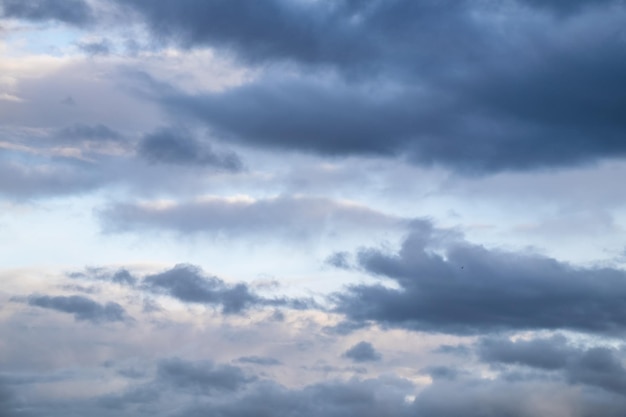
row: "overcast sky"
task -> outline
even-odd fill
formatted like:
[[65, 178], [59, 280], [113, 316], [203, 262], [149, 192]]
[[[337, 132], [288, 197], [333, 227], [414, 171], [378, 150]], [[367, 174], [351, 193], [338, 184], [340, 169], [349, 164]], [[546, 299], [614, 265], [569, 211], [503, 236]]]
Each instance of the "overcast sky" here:
[[626, 109], [626, 2], [613, 0], [0, 0], [0, 417], [185, 417], [206, 416], [229, 417], [503, 417], [623, 417], [626, 413]]

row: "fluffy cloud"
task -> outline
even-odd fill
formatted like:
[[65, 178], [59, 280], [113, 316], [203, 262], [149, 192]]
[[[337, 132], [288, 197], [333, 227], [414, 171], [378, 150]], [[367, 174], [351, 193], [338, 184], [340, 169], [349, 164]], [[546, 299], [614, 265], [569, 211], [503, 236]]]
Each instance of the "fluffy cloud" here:
[[380, 285], [352, 285], [344, 292], [336, 295], [337, 310], [355, 321], [373, 321], [385, 325], [425, 331], [464, 334], [509, 330], [538, 329], [566, 329], [582, 331], [611, 333], [623, 330], [626, 324], [622, 299], [626, 294], [625, 273], [619, 269], [578, 267], [536, 254], [511, 252], [487, 248], [467, 242], [453, 232], [434, 228], [428, 221], [418, 221], [396, 254], [373, 248], [363, 250], [358, 253], [359, 265], [368, 274], [392, 280], [398, 288]]
[[362, 341], [353, 346], [345, 352], [343, 356], [352, 360], [353, 361], [358, 363], [363, 362], [368, 362], [377, 361], [381, 360], [382, 356], [379, 352], [376, 351], [372, 344], [368, 342]]

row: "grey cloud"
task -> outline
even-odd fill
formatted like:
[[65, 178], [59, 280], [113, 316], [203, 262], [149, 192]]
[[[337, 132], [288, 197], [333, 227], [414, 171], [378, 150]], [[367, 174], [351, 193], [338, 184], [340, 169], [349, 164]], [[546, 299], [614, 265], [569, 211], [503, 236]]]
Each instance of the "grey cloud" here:
[[161, 398], [162, 387], [156, 384], [145, 384], [139, 386], [133, 387], [122, 393], [118, 394], [112, 394], [103, 396], [97, 399], [97, 405], [104, 409], [113, 410], [118, 413], [123, 410], [136, 406], [142, 406], [146, 407], [153, 412], [145, 414], [153, 415], [158, 411], [155, 406]]
[[565, 379], [572, 383], [580, 383], [599, 387], [623, 395], [626, 391], [626, 369], [623, 365], [618, 350], [605, 347], [584, 348], [573, 345], [563, 336], [554, 336], [550, 338], [539, 338], [528, 340], [513, 341], [506, 339], [483, 339], [478, 345], [478, 352], [481, 359], [489, 364], [497, 364], [520, 365], [547, 371], [558, 371], [562, 373]]
[[15, 417], [24, 415], [21, 411], [23, 404], [21, 404], [16, 397], [14, 392], [10, 389], [7, 384], [1, 376], [0, 378], [0, 417]]
[[[626, 20], [626, 9], [611, 2], [593, 2], [594, 13], [582, 13], [584, 7], [566, 19], [535, 20], [543, 9], [525, 11], [506, 1], [499, 6], [492, 2], [432, 1], [316, 2], [293, 3], [275, 0], [257, 6], [241, 0], [229, 3], [210, 1], [201, 5], [188, 0], [174, 6], [162, 1], [128, 0], [123, 2], [140, 10], [161, 34], [174, 33], [188, 44], [219, 45], [248, 59], [269, 61], [286, 60], [301, 63], [300, 76], [291, 77], [278, 70], [245, 85], [212, 94], [161, 93], [163, 103], [175, 114], [186, 115], [206, 123], [221, 135], [255, 146], [306, 151], [332, 155], [371, 154], [391, 156], [404, 155], [417, 165], [443, 165], [459, 172], [484, 173], [577, 165], [626, 155], [623, 142], [625, 97], [622, 29]], [[338, 68], [336, 78], [309, 70], [314, 66]], [[552, 9], [567, 9], [566, 2], [548, 2]], [[524, 15], [527, 23], [513, 24], [515, 12]]]
[[105, 268], [100, 268], [90, 267], [81, 272], [71, 272], [66, 275], [69, 277], [75, 279], [95, 280], [100, 281], [106, 281], [122, 285], [134, 286], [137, 282], [137, 278], [132, 275], [127, 269], [110, 270]]
[[361, 250], [358, 255], [360, 265], [364, 272], [393, 280], [400, 288], [392, 288], [381, 285], [353, 285], [335, 296], [336, 309], [354, 321], [375, 321], [383, 325], [408, 329], [457, 334], [471, 334], [516, 329], [568, 329], [586, 332], [620, 332], [626, 328], [626, 308], [622, 301], [626, 295], [626, 275], [622, 270], [597, 267], [578, 267], [536, 254], [510, 252], [482, 247], [468, 242], [450, 231], [436, 229], [427, 221], [417, 222], [397, 253], [390, 253], [373, 248]]
[[362, 321], [359, 322], [347, 320], [344, 320], [336, 325], [332, 326], [328, 326], [324, 328], [324, 331], [330, 334], [334, 334], [343, 336], [348, 335], [356, 331], [369, 328], [373, 323]]
[[330, 255], [326, 258], [325, 263], [334, 267], [342, 269], [350, 269], [349, 256], [351, 255], [347, 252], [341, 251], [343, 252], [337, 252]]
[[453, 381], [440, 380], [429, 386], [418, 395], [414, 403], [410, 414], [426, 417], [447, 417], [454, 416], [477, 417], [499, 417], [503, 416], [518, 417], [544, 416], [548, 417], [567, 416], [593, 417], [599, 415], [617, 417], [626, 412], [626, 401], [616, 395], [599, 392], [571, 391], [561, 385], [535, 381], [529, 382], [508, 382], [497, 379], [491, 381], [485, 380], [462, 379]]
[[26, 199], [82, 193], [93, 189], [103, 184], [105, 180], [99, 172], [86, 169], [84, 164], [55, 160], [51, 162], [45, 161], [23, 164], [9, 160], [5, 161], [0, 152], [0, 195], [17, 199]]
[[329, 227], [340, 227], [344, 225], [362, 228], [375, 228], [399, 226], [407, 222], [404, 219], [388, 216], [363, 206], [324, 198], [280, 196], [279, 197], [254, 200], [219, 198], [206, 198], [200, 201], [175, 204], [163, 207], [146, 204], [117, 204], [104, 209], [101, 214], [105, 230], [118, 231], [149, 229], [160, 229], [171, 230], [187, 233], [207, 233], [219, 236], [224, 235], [228, 236], [244, 234], [269, 233], [274, 235], [304, 237]]
[[428, 375], [434, 380], [444, 379], [445, 380], [455, 380], [462, 372], [457, 369], [451, 367], [445, 366], [431, 366], [420, 370], [420, 373]]
[[199, 3], [193, 0], [181, 0], [174, 5], [165, 0], [116, 0], [118, 4], [130, 7], [140, 13], [158, 40], [175, 41], [187, 47], [200, 46], [218, 47], [234, 53], [246, 61], [270, 61], [285, 60], [308, 65], [329, 65], [353, 68], [359, 66], [374, 70], [394, 65], [408, 65], [415, 61], [423, 65], [430, 59], [447, 55], [446, 59], [471, 62], [474, 55], [487, 45], [484, 36], [489, 27], [481, 27], [486, 22], [473, 20], [472, 13], [479, 12], [488, 13], [513, 11], [519, 13], [515, 6], [524, 5], [539, 11], [581, 12], [588, 8], [600, 8], [620, 3], [612, 0], [575, 0], [571, 1], [551, 0], [546, 1], [528, 0], [479, 3], [464, 0], [444, 1], [376, 0], [372, 1], [342, 0], [331, 2], [292, 2], [285, 0], [269, 0], [261, 4], [240, 0], [225, 2], [212, 0]]
[[283, 363], [278, 360], [274, 358], [269, 357], [251, 356], [242, 357], [238, 359], [237, 358], [237, 362], [251, 364], [266, 366], [271, 366], [280, 365]]
[[0, 8], [4, 17], [16, 18], [37, 21], [55, 20], [76, 25], [84, 25], [93, 21], [94, 16], [91, 8], [87, 2], [83, 0], [30, 0], [26, 1], [20, 0], [2, 0], [0, 3]]
[[284, 306], [299, 309], [304, 309], [310, 306], [308, 301], [304, 300], [281, 298], [266, 298], [256, 295], [245, 283], [228, 284], [216, 277], [207, 276], [200, 268], [190, 265], [180, 264], [171, 269], [158, 274], [148, 275], [142, 280], [142, 287], [147, 290], [168, 295], [184, 302], [220, 306], [224, 314], [239, 314], [252, 307], [265, 306]]
[[118, 141], [122, 139], [122, 135], [109, 127], [101, 124], [93, 125], [75, 124], [58, 130], [54, 136], [58, 139], [67, 142], [71, 142], [81, 140], [110, 141]]
[[365, 43], [358, 42], [358, 37], [362, 32], [345, 26], [341, 20], [348, 17], [349, 11], [341, 1], [336, 3], [339, 7], [329, 4], [323, 4], [272, 0], [260, 3], [236, 0], [230, 2], [182, 0], [176, 6], [167, 1], [125, 0], [117, 0], [120, 4], [129, 6], [141, 13], [159, 40], [174, 39], [189, 47], [195, 44], [213, 45], [234, 51], [247, 60], [261, 60], [277, 58], [301, 60], [307, 62], [334, 62], [338, 60], [348, 62], [355, 57], [371, 56]]
[[363, 341], [361, 341], [346, 351], [343, 356], [357, 363], [372, 362], [380, 361], [382, 359], [382, 355], [377, 351], [375, 349], [371, 343]]
[[483, 339], [479, 345], [478, 350], [479, 355], [482, 360], [491, 363], [523, 364], [529, 366], [548, 370], [563, 368], [566, 364], [571, 356], [577, 353], [576, 349], [568, 345], [566, 337], [561, 336], [554, 336], [554, 337], [543, 339], [534, 339], [527, 341], [522, 340], [515, 342], [505, 339]]
[[438, 353], [445, 354], [461, 356], [467, 356], [471, 353], [471, 349], [466, 345], [449, 345], [445, 344], [439, 346], [433, 350], [434, 353]]
[[129, 317], [123, 307], [117, 303], [113, 302], [109, 302], [105, 304], [101, 304], [87, 297], [75, 295], [71, 296], [56, 296], [32, 295], [27, 298], [27, 303], [32, 306], [54, 310], [74, 315], [75, 320], [84, 321], [89, 321], [94, 323], [111, 322], [119, 322], [128, 321]]
[[558, 15], [568, 17], [575, 13], [579, 13], [587, 10], [601, 7], [607, 5], [620, 5], [619, 0], [571, 0], [523, 0], [523, 3], [539, 9], [549, 10], [556, 13]]
[[325, 417], [338, 417], [352, 415], [371, 417], [383, 415], [393, 417], [409, 417], [409, 408], [403, 396], [410, 392], [411, 384], [404, 380], [390, 378], [381, 380], [355, 380], [347, 382], [329, 382], [310, 385], [300, 390], [291, 390], [274, 383], [266, 382], [257, 385], [235, 401], [208, 404], [194, 407], [181, 414], [189, 417], [206, 415], [208, 411], [218, 416], [241, 417], [256, 416], [261, 417], [280, 416]]
[[[122, 268], [116, 270], [107, 268], [91, 267], [87, 268], [83, 271], [71, 272], [66, 275], [71, 279], [91, 280], [115, 283], [156, 294], [166, 295], [187, 303], [194, 303], [221, 307], [222, 312], [226, 314], [240, 314], [251, 308], [267, 306], [272, 307], [284, 307], [298, 309], [316, 308], [313, 300], [280, 297], [270, 298], [259, 296], [246, 283], [227, 283], [217, 277], [208, 275], [199, 267], [187, 264], [179, 264], [162, 272], [139, 277]], [[159, 306], [148, 300], [144, 300], [144, 311], [159, 310]]]
[[74, 373], [66, 371], [59, 372], [36, 373], [28, 372], [6, 372], [0, 373], [0, 382], [9, 386], [14, 385], [26, 385], [48, 383], [54, 383], [60, 381], [64, 381], [71, 380], [75, 377]]
[[243, 165], [237, 154], [231, 152], [217, 153], [212, 150], [208, 144], [201, 143], [193, 138], [190, 133], [182, 129], [163, 129], [145, 136], [140, 142], [137, 150], [139, 155], [151, 162], [155, 163], [159, 162], [172, 164], [191, 165], [209, 166], [230, 171], [238, 171], [242, 169]]
[[90, 55], [101, 55], [105, 56], [110, 54], [113, 50], [110, 41], [103, 39], [99, 41], [87, 42], [82, 42], [77, 44], [78, 48], [84, 52]]
[[240, 368], [228, 365], [216, 365], [211, 362], [191, 362], [176, 358], [161, 361], [158, 365], [157, 374], [157, 379], [177, 389], [184, 390], [188, 390], [194, 393], [209, 394], [215, 391], [236, 391], [254, 379], [247, 377]]

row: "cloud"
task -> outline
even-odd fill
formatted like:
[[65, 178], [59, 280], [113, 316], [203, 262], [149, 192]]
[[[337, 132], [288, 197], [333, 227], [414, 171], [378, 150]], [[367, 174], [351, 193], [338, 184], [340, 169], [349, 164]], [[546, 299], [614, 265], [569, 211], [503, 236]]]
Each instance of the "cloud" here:
[[283, 363], [278, 360], [274, 358], [269, 357], [249, 356], [245, 356], [247, 357], [242, 357], [236, 360], [240, 363], [251, 364], [266, 366], [273, 366], [280, 365]]
[[257, 199], [243, 197], [237, 198], [208, 197], [196, 201], [167, 204], [140, 204], [124, 203], [113, 205], [100, 212], [105, 230], [120, 232], [131, 230], [154, 229], [172, 230], [184, 233], [206, 233], [217, 236], [230, 236], [263, 234], [304, 237], [328, 228], [333, 229], [342, 227], [377, 228], [400, 226], [407, 220], [386, 215], [355, 203], [338, 201], [326, 198], [287, 196]]
[[350, 269], [351, 267], [349, 260], [350, 253], [343, 251], [339, 252], [336, 252], [330, 255], [326, 258], [325, 263], [331, 266], [342, 269]]
[[621, 395], [626, 392], [626, 369], [623, 365], [619, 350], [606, 347], [597, 347], [585, 348], [573, 346], [565, 337], [557, 335], [550, 338], [536, 338], [529, 340], [512, 341], [504, 338], [496, 339], [483, 339], [478, 345], [478, 354], [483, 361], [492, 364], [502, 364], [524, 366], [539, 369], [545, 371], [559, 371], [569, 383], [596, 386]]
[[539, 415], [552, 417], [573, 415], [591, 417], [598, 414], [617, 417], [624, 412], [626, 403], [622, 399], [600, 393], [585, 393], [569, 390], [560, 385], [537, 381], [527, 382], [505, 382], [501, 380], [470, 380], [457, 381], [441, 380], [424, 389], [416, 398], [410, 414], [428, 417], [464, 416], [469, 417], [496, 417], [504, 415], [514, 417], [527, 417]]
[[624, 330], [626, 322], [622, 300], [626, 293], [626, 275], [622, 270], [599, 267], [578, 267], [536, 254], [489, 249], [467, 242], [453, 232], [434, 228], [428, 221], [416, 221], [412, 230], [397, 253], [371, 248], [358, 252], [359, 265], [365, 273], [392, 280], [398, 287], [364, 284], [352, 285], [335, 296], [337, 310], [356, 322], [374, 321], [386, 326], [433, 332], [460, 334], [529, 329], [567, 329], [585, 332], [612, 333]]
[[240, 368], [228, 365], [216, 365], [210, 362], [191, 362], [183, 360], [179, 358], [172, 358], [159, 362], [157, 372], [157, 378], [159, 381], [167, 384], [178, 390], [183, 390], [201, 394], [210, 394], [216, 391], [236, 391], [254, 379], [245, 376]]
[[357, 363], [372, 362], [380, 361], [382, 359], [382, 355], [377, 351], [375, 349], [371, 343], [363, 341], [361, 341], [346, 351], [343, 356]]
[[332, 381], [306, 386], [300, 390], [289, 389], [269, 381], [257, 384], [237, 400], [217, 403], [210, 403], [189, 408], [184, 415], [191, 417], [205, 415], [209, 409], [215, 414], [242, 417], [255, 416], [296, 415], [306, 417], [338, 417], [348, 415], [371, 417], [383, 415], [393, 417], [408, 417], [409, 408], [403, 397], [412, 387], [408, 381], [395, 378], [381, 378], [372, 380]]
[[563, 368], [566, 364], [571, 356], [578, 352], [573, 346], [568, 345], [567, 340], [564, 336], [557, 335], [550, 338], [540, 339], [522, 340], [514, 342], [507, 339], [483, 339], [480, 343], [478, 349], [478, 354], [482, 360], [491, 363], [519, 364], [547, 370], [551, 370]]
[[122, 135], [109, 127], [102, 124], [93, 125], [75, 124], [57, 130], [56, 134], [54, 136], [60, 141], [68, 143], [79, 141], [100, 141], [104, 142], [109, 141], [117, 142], [122, 139]]
[[265, 298], [255, 294], [245, 283], [228, 284], [216, 277], [207, 276], [200, 268], [192, 265], [180, 264], [169, 270], [156, 274], [146, 276], [141, 283], [143, 289], [159, 294], [165, 294], [184, 302], [220, 306], [224, 314], [239, 314], [254, 306], [282, 306], [301, 309], [310, 307], [310, 302], [304, 300], [281, 298]]
[[89, 267], [91, 268], [86, 268], [84, 272], [71, 272], [66, 275], [73, 279], [86, 279], [91, 280], [106, 281], [122, 285], [134, 286], [137, 283], [138, 279], [131, 274], [127, 269], [120, 269], [113, 271], [106, 268], [101, 268]]
[[171, 164], [209, 166], [216, 168], [234, 172], [242, 170], [242, 163], [237, 154], [232, 152], [222, 153], [215, 153], [208, 144], [202, 143], [192, 138], [190, 134], [180, 129], [168, 128], [170, 129], [163, 129], [145, 136], [140, 142], [137, 150], [140, 156], [154, 163], [167, 163]]
[[551, 19], [552, 12], [534, 1], [501, 3], [457, 1], [417, 2], [406, 0], [363, 2], [291, 2], [272, 0], [260, 6], [241, 1], [180, 2], [173, 6], [166, 1], [126, 0], [121, 2], [138, 10], [161, 39], [175, 39], [188, 46], [218, 47], [248, 62], [295, 62], [295, 69], [285, 71], [283, 66], [272, 66], [255, 79], [240, 86], [213, 93], [161, 93], [161, 101], [172, 113], [204, 122], [219, 135], [256, 147], [297, 150], [327, 155], [403, 155], [417, 165], [441, 165], [460, 173], [486, 174], [503, 171], [531, 170], [579, 165], [609, 158], [624, 158], [626, 148], [619, 139], [624, 133], [624, 62], [620, 58], [625, 43], [620, 35], [626, 19], [626, 8], [608, 1], [593, 2], [593, 6], [571, 8], [564, 2], [548, 2], [549, 10], [571, 10], [567, 19]]
[[93, 323], [114, 322], [124, 322], [130, 319], [123, 307], [117, 303], [113, 302], [109, 302], [105, 304], [101, 304], [87, 297], [75, 295], [71, 296], [57, 296], [31, 295], [26, 300], [29, 305], [47, 309], [50, 309], [65, 313], [72, 314], [77, 321], [89, 321]]
[[455, 380], [462, 372], [455, 368], [446, 366], [431, 366], [421, 369], [420, 373], [428, 375], [434, 380]]
[[0, 195], [18, 199], [28, 199], [36, 197], [45, 197], [84, 193], [102, 185], [106, 182], [99, 171], [86, 169], [89, 164], [69, 161], [40, 161], [24, 164], [7, 160], [0, 155]]
[[82, 26], [92, 22], [94, 17], [93, 12], [88, 3], [83, 0], [31, 0], [27, 1], [15, 0], [0, 0], [0, 9], [4, 17], [15, 18], [36, 21], [56, 20], [65, 23]]
[[85, 42], [81, 42], [77, 44], [78, 48], [89, 55], [96, 56], [98, 55], [103, 56], [109, 55], [113, 49], [111, 42], [106, 39], [102, 39], [98, 41]]
[[[166, 295], [185, 303], [192, 303], [220, 307], [224, 314], [240, 314], [254, 307], [284, 307], [296, 309], [302, 309], [317, 308], [314, 300], [282, 297], [269, 298], [258, 295], [246, 283], [228, 283], [215, 276], [209, 276], [198, 266], [187, 264], [177, 264], [173, 268], [157, 273], [149, 274], [142, 277], [134, 275], [126, 269], [115, 269], [96, 267], [90, 267], [82, 271], [68, 273], [67, 276], [72, 279], [93, 280], [113, 283], [129, 287], [133, 290], [144, 291], [154, 294]], [[155, 308], [147, 304], [147, 309]]]

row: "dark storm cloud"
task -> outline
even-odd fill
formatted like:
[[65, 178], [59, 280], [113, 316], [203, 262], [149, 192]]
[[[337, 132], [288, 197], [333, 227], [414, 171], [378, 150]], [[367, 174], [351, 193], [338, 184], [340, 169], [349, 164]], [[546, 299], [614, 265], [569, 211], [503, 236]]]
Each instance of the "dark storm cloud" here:
[[91, 8], [88, 3], [83, 0], [0, 0], [0, 10], [3, 16], [13, 18], [37, 21], [55, 20], [76, 25], [83, 25], [92, 22], [93, 17]]
[[181, 0], [173, 4], [166, 0], [115, 0], [118, 4], [129, 7], [139, 12], [158, 39], [175, 41], [187, 47], [204, 46], [223, 48], [247, 61], [268, 61], [285, 60], [310, 65], [321, 64], [353, 68], [358, 66], [373, 70], [392, 66], [405, 67], [414, 64], [425, 64], [437, 57], [459, 62], [470, 62], [486, 43], [487, 28], [473, 13], [500, 13], [499, 16], [521, 12], [515, 6], [520, 5], [535, 8], [539, 11], [580, 12], [620, 4], [613, 0], [575, 0], [571, 1], [551, 0], [531, 0], [488, 2], [473, 2], [464, 0], [422, 1], [400, 0], [337, 0], [329, 2], [270, 0], [260, 3], [243, 0], [224, 1], [212, 0], [201, 2], [193, 0]]
[[109, 322], [122, 322], [130, 319], [123, 307], [117, 303], [113, 302], [109, 302], [105, 304], [101, 304], [87, 297], [75, 295], [71, 296], [56, 296], [32, 295], [27, 298], [27, 303], [32, 306], [36, 306], [41, 308], [50, 309], [66, 313], [72, 314], [76, 320], [83, 321], [89, 321], [94, 323]]
[[193, 393], [205, 394], [209, 394], [215, 391], [236, 391], [246, 384], [252, 381], [254, 378], [247, 377], [241, 369], [237, 367], [228, 365], [216, 365], [211, 362], [191, 362], [176, 358], [161, 361], [158, 365], [157, 374], [157, 380], [180, 390], [187, 390]]
[[157, 38], [162, 40], [173, 39], [187, 46], [200, 45], [218, 46], [235, 52], [247, 60], [290, 59], [307, 62], [331, 62], [342, 61], [349, 62], [356, 57], [371, 56], [366, 43], [359, 42], [358, 37], [362, 32], [346, 26], [344, 21], [352, 14], [348, 5], [341, 2], [330, 4], [270, 0], [260, 3], [243, 0], [198, 2], [193, 0], [183, 0], [174, 4], [168, 1], [130, 0], [116, 0], [120, 4], [132, 7], [141, 13]]
[[626, 273], [618, 269], [577, 267], [546, 257], [530, 253], [519, 253], [487, 248], [469, 243], [450, 231], [436, 229], [427, 221], [417, 222], [397, 253], [371, 248], [362, 250], [358, 255], [360, 265], [365, 273], [393, 280], [400, 288], [378, 285], [353, 285], [335, 296], [338, 311], [355, 321], [375, 321], [388, 326], [442, 333], [465, 334], [516, 329], [568, 329], [589, 332], [620, 332], [626, 329], [626, 305], [622, 302], [626, 296]]
[[492, 364], [501, 364], [525, 366], [546, 371], [559, 371], [568, 382], [576, 384], [584, 384], [599, 387], [609, 391], [624, 395], [626, 391], [626, 369], [623, 365], [619, 350], [605, 347], [584, 348], [573, 345], [563, 336], [554, 336], [552, 337], [513, 341], [506, 339], [483, 339], [478, 345], [478, 354], [483, 361]]
[[[526, 9], [513, 2], [421, 1], [381, 1], [291, 2], [275, 0], [259, 4], [243, 1], [181, 1], [174, 5], [166, 1], [118, 0], [138, 10], [161, 37], [176, 39], [186, 45], [220, 46], [248, 61], [278, 62], [286, 60], [297, 64], [300, 76], [287, 76], [277, 66], [253, 82], [217, 93], [201, 94], [163, 93], [163, 101], [173, 113], [201, 120], [222, 136], [256, 146], [307, 151], [333, 155], [372, 154], [392, 156], [401, 154], [420, 165], [443, 165], [462, 172], [483, 173], [574, 165], [626, 154], [625, 133], [626, 84], [622, 75], [626, 70], [624, 31], [626, 11], [622, 4], [606, 1], [579, 3], [525, 1]], [[321, 68], [333, 68], [335, 77], [315, 71]], [[567, 17], [551, 19], [553, 12]]]
[[255, 294], [245, 283], [228, 284], [216, 277], [208, 276], [199, 268], [192, 265], [180, 264], [171, 269], [158, 274], [146, 276], [143, 280], [142, 287], [149, 291], [170, 296], [184, 302], [221, 306], [223, 314], [239, 314], [252, 307], [265, 306], [282, 306], [300, 309], [310, 307], [309, 301], [304, 300], [280, 298], [265, 298]]
[[382, 355], [377, 351], [375, 349], [372, 344], [368, 342], [362, 341], [353, 346], [344, 353], [343, 356], [353, 361], [358, 363], [369, 362], [374, 362], [382, 360]]
[[100, 212], [105, 230], [120, 232], [131, 230], [152, 229], [172, 230], [184, 233], [207, 233], [219, 236], [233, 236], [247, 234], [270, 233], [271, 236], [289, 236], [304, 237], [329, 227], [349, 226], [363, 228], [374, 228], [399, 226], [407, 222], [403, 219], [386, 215], [363, 206], [324, 198], [280, 196], [278, 197], [253, 200], [249, 199], [207, 198], [199, 201], [160, 206], [145, 204], [115, 204]]
[[163, 129], [145, 136], [140, 142], [137, 150], [140, 156], [154, 163], [164, 163], [184, 165], [194, 165], [209, 166], [230, 171], [238, 171], [242, 169], [242, 163], [237, 154], [232, 152], [222, 153], [215, 153], [208, 144], [201, 143], [195, 139], [187, 132], [183, 130], [170, 128], [171, 129]]

